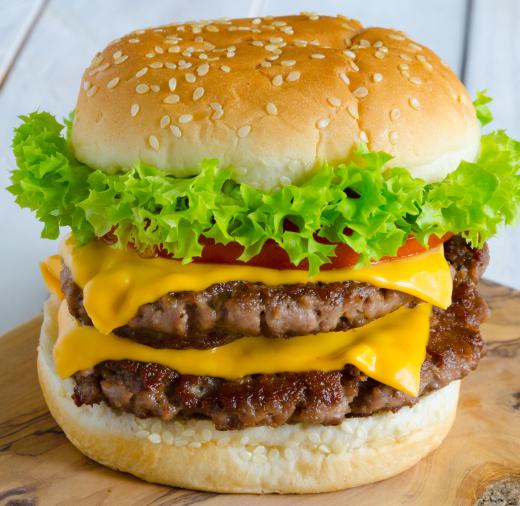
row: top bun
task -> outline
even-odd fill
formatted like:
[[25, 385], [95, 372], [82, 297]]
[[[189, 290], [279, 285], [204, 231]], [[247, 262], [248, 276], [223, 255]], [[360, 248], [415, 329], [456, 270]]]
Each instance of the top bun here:
[[480, 135], [474, 107], [466, 90], [454, 73], [429, 49], [411, 40], [401, 32], [382, 28], [363, 28], [359, 22], [341, 16], [331, 17], [304, 14], [295, 16], [190, 22], [136, 31], [113, 42], [96, 56], [84, 74], [77, 105], [71, 140], [76, 158], [94, 168], [112, 172], [127, 167], [139, 160], [177, 176], [193, 175], [199, 171], [198, 163], [205, 158], [219, 158], [222, 166], [232, 167], [236, 180], [266, 190], [301, 180], [325, 161], [334, 164], [348, 159], [357, 144], [366, 142], [370, 150], [383, 150], [395, 156], [388, 165], [406, 166], [414, 176], [430, 181], [442, 179], [464, 159], [473, 160], [478, 152]]

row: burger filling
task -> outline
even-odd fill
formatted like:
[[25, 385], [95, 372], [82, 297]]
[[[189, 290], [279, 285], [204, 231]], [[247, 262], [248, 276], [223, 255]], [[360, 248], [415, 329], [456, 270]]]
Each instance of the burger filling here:
[[[459, 235], [445, 242], [444, 253], [453, 277], [453, 303], [445, 310], [435, 306], [431, 312], [426, 354], [421, 366], [419, 388], [415, 395], [377, 380], [350, 363], [334, 370], [319, 370], [250, 374], [237, 378], [227, 378], [216, 375], [182, 374], [172, 368], [157, 363], [132, 360], [105, 360], [74, 374], [74, 400], [77, 405], [103, 403], [132, 413], [139, 417], [158, 417], [165, 420], [199, 417], [211, 419], [219, 430], [299, 422], [338, 424], [346, 417], [365, 416], [414, 404], [422, 396], [466, 375], [476, 367], [483, 352], [483, 344], [478, 327], [487, 315], [487, 306], [475, 288], [488, 262], [487, 247], [472, 250]], [[272, 286], [249, 282], [230, 282], [218, 283], [200, 291], [169, 292], [154, 302], [141, 305], [127, 324], [114, 329], [113, 333], [125, 339], [159, 349], [207, 349], [240, 340], [243, 336], [264, 336], [270, 339], [288, 341], [297, 336], [362, 327], [375, 320], [383, 321], [386, 316], [404, 307], [414, 308], [421, 304], [421, 300], [410, 294], [357, 281]], [[62, 288], [70, 313], [84, 326], [93, 326], [83, 303], [83, 291], [73, 279], [70, 268], [65, 266], [62, 271]]]

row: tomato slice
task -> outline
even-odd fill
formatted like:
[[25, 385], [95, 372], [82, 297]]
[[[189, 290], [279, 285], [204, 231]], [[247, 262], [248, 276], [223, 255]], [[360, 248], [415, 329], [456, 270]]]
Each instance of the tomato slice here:
[[[200, 242], [203, 246], [202, 255], [193, 259], [194, 262], [245, 265], [272, 268], [277, 269], [308, 270], [308, 262], [304, 259], [297, 267], [291, 262], [287, 253], [273, 240], [266, 241], [260, 253], [246, 262], [238, 260], [243, 251], [243, 247], [234, 241], [226, 245], [215, 243], [213, 239], [201, 237]], [[396, 257], [384, 257], [372, 263], [376, 264], [422, 253], [443, 243], [453, 236], [452, 232], [440, 237], [433, 235], [429, 237], [428, 248], [424, 248], [413, 236], [408, 237], [405, 243], [399, 248]], [[360, 255], [347, 245], [338, 243], [335, 250], [336, 257], [331, 258], [330, 263], [321, 266], [320, 270], [327, 270], [351, 267], [357, 263]], [[158, 245], [152, 251], [139, 253], [144, 257], [157, 257], [172, 258], [172, 255]], [[108, 244], [114, 244], [117, 240], [117, 236], [111, 231], [100, 238]], [[330, 244], [326, 239], [315, 237], [320, 242]], [[294, 230], [294, 226], [288, 222], [285, 228]], [[129, 248], [134, 248], [134, 244], [129, 244]]]
[[[222, 244], [216, 244], [212, 239], [204, 238], [201, 241], [204, 247], [201, 256], [194, 259], [195, 262], [212, 263], [237, 264], [282, 269], [291, 269], [308, 270], [308, 263], [305, 259], [297, 266], [291, 263], [287, 253], [277, 243], [272, 240], [267, 241], [258, 255], [246, 262], [237, 260], [243, 251], [243, 247], [236, 243]], [[332, 258], [330, 263], [322, 266], [320, 270], [328, 270], [355, 266], [360, 255], [347, 245], [343, 244], [338, 244], [335, 251], [336, 256]], [[428, 251], [411, 235], [399, 249], [395, 257], [384, 257], [375, 263], [383, 262], [422, 253]], [[449, 239], [453, 234], [445, 234], [442, 238], [432, 235], [429, 240], [429, 248], [434, 248]]]

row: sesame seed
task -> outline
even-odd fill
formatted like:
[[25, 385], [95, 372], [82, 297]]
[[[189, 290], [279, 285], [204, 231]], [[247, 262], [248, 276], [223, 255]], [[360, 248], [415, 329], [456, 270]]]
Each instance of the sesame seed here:
[[143, 83], [141, 83], [136, 86], [136, 92], [140, 94], [144, 94], [148, 92], [150, 88], [149, 87], [149, 86]]
[[412, 97], [409, 99], [409, 103], [412, 108], [416, 110], [419, 110], [420, 108], [420, 103], [418, 99], [414, 97]]
[[180, 98], [179, 95], [175, 94], [170, 94], [164, 98], [163, 102], [169, 104], [174, 104], [178, 102], [179, 102]]
[[325, 57], [326, 56], [320, 53], [313, 53], [315, 54], [311, 54], [310, 57], [314, 59], [324, 59]]
[[412, 50], [417, 51], [422, 51], [422, 47], [414, 43], [411, 43], [408, 45]]
[[359, 70], [359, 66], [352, 61], [351, 60], [350, 65], [353, 71], [358, 72]]
[[346, 73], [344, 71], [340, 71], [338, 75], [339, 75], [340, 79], [347, 85], [351, 84], [350, 83], [350, 80]]
[[266, 60], [273, 61], [277, 60], [278, 58], [279, 60], [279, 56], [277, 55], [272, 55], [268, 57], [266, 57]]
[[199, 76], [203, 76], [207, 74], [209, 71], [210, 66], [206, 63], [199, 65], [197, 69], [197, 73]]
[[130, 43], [139, 43], [140, 41], [140, 39], [136, 38], [132, 38], [127, 41]]
[[90, 97], [91, 97], [97, 92], [98, 88], [96, 85], [95, 85], [88, 89], [88, 91], [86, 93], [87, 96]]
[[148, 52], [150, 53], [146, 53], [145, 55], [147, 58], [151, 58], [155, 57], [155, 53], [153, 52]]
[[315, 14], [309, 16], [309, 20], [314, 21], [319, 19], [319, 16]]
[[179, 46], [172, 46], [168, 48], [168, 52], [171, 53], [179, 53], [181, 50]]
[[94, 75], [107, 69], [110, 65], [108, 62], [105, 62], [105, 63], [96, 68], [89, 72], [89, 76], [94, 76]]
[[165, 67], [169, 69], [176, 69], [177, 67], [178, 66], [174, 63], [169, 62], [165, 62]]
[[203, 96], [205, 91], [203, 87], [197, 87], [194, 91], [192, 97], [192, 98], [194, 101], [198, 100]]
[[184, 114], [179, 117], [179, 123], [183, 124], [188, 123], [193, 119], [193, 115], [191, 114]]
[[185, 76], [185, 80], [190, 83], [194, 83], [196, 80], [196, 76], [192, 73], [186, 73]]
[[272, 64], [268, 61], [262, 61], [260, 64], [260, 66], [264, 68], [268, 68], [272, 67]]
[[298, 71], [292, 71], [287, 75], [286, 80], [291, 82], [296, 81], [301, 77], [301, 73]]
[[112, 79], [107, 83], [107, 88], [110, 89], [114, 88], [118, 84], [120, 80], [119, 77], [116, 77]]
[[405, 53], [401, 53], [400, 56], [400, 58], [406, 61], [411, 62], [412, 60], [412, 58], [408, 55]]
[[356, 54], [351, 50], [344, 50], [343, 53], [346, 56], [352, 59], [356, 58]]
[[366, 48], [371, 46], [371, 44], [368, 40], [364, 39], [360, 39], [359, 41], [359, 45], [362, 47]]
[[115, 64], [118, 65], [122, 63], [128, 59], [128, 55], [124, 55], [114, 61]]
[[328, 454], [330, 453], [330, 448], [327, 446], [323, 444], [318, 447], [319, 451], [323, 453]]
[[97, 53], [93, 59], [92, 58], [91, 64], [92, 66], [97, 65], [103, 60], [103, 57], [101, 53]]
[[158, 69], [163, 67], [165, 65], [161, 62], [155, 61], [157, 62], [154, 62], [150, 63], [149, 67], [154, 69]]
[[281, 75], [279, 74], [278, 74], [274, 76], [272, 80], [272, 84], [275, 86], [281, 86], [283, 82], [283, 79]]
[[230, 67], [226, 65], [223, 65], [219, 68], [224, 72], [229, 73], [231, 69], [230, 68]]
[[144, 67], [138, 71], [135, 75], [138, 79], [139, 78], [145, 75], [148, 71], [149, 70], [148, 67]]
[[182, 133], [180, 129], [177, 125], [170, 125], [170, 128], [169, 126], [171, 133], [175, 136], [173, 137], [180, 138], [182, 135]]
[[254, 46], [259, 47], [263, 47], [264, 45], [263, 41], [259, 40], [254, 40], [250, 43]]
[[333, 97], [335, 96], [331, 97], [330, 97], [327, 99], [330, 105], [331, 105], [334, 107], [340, 107], [341, 105], [341, 100], [337, 97]]
[[135, 104], [132, 104], [130, 111], [132, 117], [135, 117], [139, 112], [140, 108], [138, 104], [134, 103]]
[[219, 30], [217, 26], [213, 25], [208, 25], [207, 27], [206, 25], [206, 30], [210, 32], [219, 32]]
[[390, 118], [393, 122], [394, 121], [400, 118], [400, 110], [396, 108], [395, 108], [390, 111]]
[[291, 66], [295, 65], [296, 61], [294, 60], [284, 60], [280, 62], [282, 66]]
[[249, 135], [249, 134], [251, 130], [251, 125], [245, 125], [239, 128], [237, 133], [238, 137], [243, 138], [244, 138]]
[[397, 34], [390, 34], [389, 37], [390, 38], [394, 40], [403, 41], [406, 39], [404, 36]]
[[171, 120], [169, 116], [167, 115], [163, 115], [160, 121], [160, 128], [165, 128], [170, 124]]
[[160, 90], [160, 86], [158, 85], [150, 85], [150, 89], [154, 92], [159, 92]]
[[374, 53], [374, 56], [379, 59], [384, 59], [385, 53], [379, 49]]
[[156, 136], [152, 135], [150, 135], [148, 140], [150, 145], [153, 149], [157, 151], [160, 147], [159, 142]]
[[284, 42], [283, 38], [279, 37], [272, 37], [268, 40], [273, 44], [279, 44], [283, 42]]
[[178, 65], [180, 70], [181, 69], [186, 69], [191, 67], [192, 65], [191, 63], [187, 62], [184, 60], [179, 60]]
[[317, 128], [322, 129], [326, 128], [329, 124], [330, 123], [330, 119], [328, 118], [320, 118], [316, 123]]
[[163, 48], [159, 46], [155, 46], [155, 50], [158, 54], [162, 54], [164, 53], [164, 49]]
[[161, 437], [160, 435], [156, 433], [153, 433], [148, 436], [148, 440], [152, 443], [154, 444], [158, 444], [161, 443]]
[[359, 117], [358, 108], [356, 103], [349, 103], [347, 107], [347, 110], [350, 115], [355, 119], [359, 119]]
[[169, 79], [168, 84], [170, 91], [175, 91], [177, 85], [177, 81], [176, 78], [173, 77]]
[[420, 78], [412, 76], [412, 77], [409, 78], [409, 81], [413, 84], [418, 85], [422, 84], [422, 80]]
[[389, 140], [392, 145], [394, 145], [397, 143], [398, 139], [398, 133], [395, 131], [391, 131], [389, 134]]
[[115, 52], [114, 51], [113, 56], [112, 54], [114, 60], [115, 60], [119, 59], [122, 55], [123, 54], [122, 51], [119, 50]]
[[262, 22], [261, 18], [256, 18], [252, 20], [252, 24], [255, 25], [257, 25], [261, 23]]
[[366, 87], [360, 86], [362, 87], [359, 87], [353, 91], [353, 95], [358, 98], [363, 98], [367, 96], [368, 94], [368, 90]]
[[221, 119], [224, 113], [223, 109], [218, 109], [214, 111], [211, 117], [212, 120], [216, 120]]
[[266, 109], [268, 114], [272, 115], [276, 115], [278, 114], [278, 110], [276, 105], [274, 103], [270, 102], [269, 101], [266, 105]]

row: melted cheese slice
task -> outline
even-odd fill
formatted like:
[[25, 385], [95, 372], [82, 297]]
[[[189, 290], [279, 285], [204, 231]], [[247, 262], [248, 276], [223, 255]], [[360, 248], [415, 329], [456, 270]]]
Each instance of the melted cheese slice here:
[[41, 273], [45, 283], [49, 291], [61, 299], [65, 298], [61, 289], [60, 274], [62, 266], [62, 262], [59, 255], [53, 255], [48, 257], [43, 261], [39, 263]]
[[71, 271], [74, 280], [83, 290], [84, 306], [94, 325], [100, 331], [108, 335], [113, 329], [124, 325], [134, 316], [141, 305], [155, 301], [168, 292], [181, 291], [201, 291], [216, 283], [239, 280], [262, 283], [269, 286], [314, 282], [335, 282], [351, 280], [369, 283], [378, 287], [392, 289], [411, 294], [426, 302], [445, 308], [451, 304], [452, 280], [448, 263], [445, 259], [442, 246], [432, 249], [425, 253], [397, 260], [366, 266], [358, 269], [347, 268], [322, 271], [312, 278], [304, 270], [284, 270], [238, 265], [193, 263], [185, 264], [176, 260], [162, 258], [144, 259], [134, 251], [117, 249], [98, 241], [93, 241], [83, 247], [76, 247], [73, 239], [69, 237], [60, 245], [60, 253], [65, 264]]
[[132, 360], [157, 363], [173, 369], [182, 374], [205, 375], [233, 379], [255, 373], [299, 372], [315, 370], [328, 371], [341, 369], [346, 364], [353, 364], [367, 375], [381, 382], [414, 396], [419, 392], [421, 366], [424, 360], [429, 333], [430, 304], [420, 304], [412, 309], [403, 307], [364, 326], [346, 331], [324, 333], [286, 339], [277, 339], [261, 337], [245, 337], [223, 346], [205, 350], [189, 349], [184, 350], [156, 349], [110, 334], [104, 334], [90, 326], [81, 326], [69, 313], [66, 301], [62, 301], [59, 312], [59, 336], [53, 351], [57, 373], [64, 378], [78, 371], [90, 368], [105, 360]]

